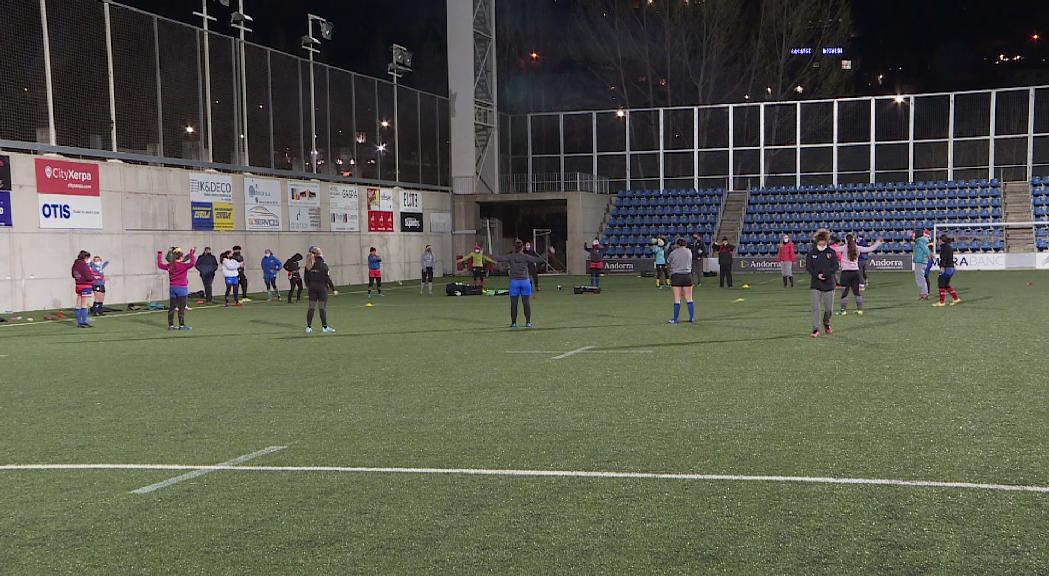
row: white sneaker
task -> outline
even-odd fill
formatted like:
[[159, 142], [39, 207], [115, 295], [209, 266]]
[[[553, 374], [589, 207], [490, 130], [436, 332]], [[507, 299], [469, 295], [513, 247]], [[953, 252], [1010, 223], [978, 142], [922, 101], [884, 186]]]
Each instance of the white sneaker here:
[[305, 333], [308, 334], [312, 334], [313, 330], [311, 327], [306, 327], [305, 329]]
[[334, 328], [328, 327], [324, 327], [322, 330], [323, 333], [334, 333], [336, 332]]

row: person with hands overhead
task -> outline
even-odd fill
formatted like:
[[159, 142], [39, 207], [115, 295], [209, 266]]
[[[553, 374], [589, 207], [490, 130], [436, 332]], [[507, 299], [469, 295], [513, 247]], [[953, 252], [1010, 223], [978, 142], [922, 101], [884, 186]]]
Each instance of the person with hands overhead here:
[[188, 261], [183, 260], [184, 253], [181, 248], [176, 247], [171, 250], [172, 260], [166, 263], [163, 250], [157, 250], [157, 265], [159, 269], [167, 271], [169, 278], [169, 297], [168, 320], [169, 330], [175, 330], [174, 317], [177, 310], [179, 324], [177, 330], [188, 330], [192, 329], [185, 324], [185, 314], [188, 304], [188, 272], [196, 266], [196, 251], [195, 247], [190, 250]]

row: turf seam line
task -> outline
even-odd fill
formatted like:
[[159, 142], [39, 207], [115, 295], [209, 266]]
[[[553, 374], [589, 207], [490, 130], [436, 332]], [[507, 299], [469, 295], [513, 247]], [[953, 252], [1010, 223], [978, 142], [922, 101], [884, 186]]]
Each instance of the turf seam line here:
[[[318, 466], [262, 466], [256, 465], [240, 466], [224, 463], [219, 465], [201, 466], [170, 464], [54, 464], [0, 465], [0, 472], [25, 471], [134, 470], [168, 470], [202, 472], [302, 472], [380, 474], [438, 475], [505, 477], [572, 478], [655, 480], [790, 483], [958, 489], [1011, 492], [1027, 492], [1049, 494], [1049, 485], [1024, 485], [970, 482], [803, 476], [628, 472], [547, 470], [509, 469], [443, 468]], [[238, 461], [247, 457], [276, 451], [285, 447], [271, 447], [257, 453], [240, 457]], [[133, 493], [142, 493], [142, 488]]]
[[256, 458], [282, 450], [287, 446], [271, 446], [249, 454], [242, 455], [212, 467], [204, 467], [198, 468], [190, 472], [153, 484], [133, 490], [129, 493], [136, 494], [147, 494], [166, 487], [188, 480], [190, 480], [221, 469], [230, 469], [236, 465]]
[[567, 358], [575, 355], [595, 348], [595, 346], [586, 346], [570, 351], [559, 355], [552, 358], [552, 360], [557, 360]]

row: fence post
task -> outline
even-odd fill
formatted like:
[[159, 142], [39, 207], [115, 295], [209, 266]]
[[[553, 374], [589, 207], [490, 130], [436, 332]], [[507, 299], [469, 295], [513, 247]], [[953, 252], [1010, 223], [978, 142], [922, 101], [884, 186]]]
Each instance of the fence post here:
[[112, 42], [111, 17], [110, 11], [111, 5], [110, 1], [106, 0], [103, 5], [104, 15], [105, 32], [107, 63], [107, 72], [109, 95], [110, 128], [111, 142], [111, 151], [117, 152], [117, 139], [114, 72]]
[[51, 58], [47, 17], [46, 0], [40, 0], [40, 9], [44, 55], [47, 110], [48, 111], [49, 143], [52, 147], [57, 145], [54, 109]]
[[156, 90], [157, 106], [158, 151], [158, 156], [165, 157], [164, 148], [163, 117], [162, 92], [159, 49], [159, 36], [158, 19], [154, 16], [152, 19], [153, 29]]

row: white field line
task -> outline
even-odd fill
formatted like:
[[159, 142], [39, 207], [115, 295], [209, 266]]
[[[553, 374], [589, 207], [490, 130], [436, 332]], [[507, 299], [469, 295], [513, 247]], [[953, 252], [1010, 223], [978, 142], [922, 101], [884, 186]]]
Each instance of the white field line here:
[[[620, 350], [598, 350], [591, 349], [587, 350], [578, 350], [567, 353], [570, 356], [576, 354], [644, 354], [653, 353], [653, 350], [638, 350], [634, 349]], [[562, 355], [550, 359], [558, 359], [566, 356], [559, 351], [525, 350], [509, 350], [503, 352], [506, 354], [524, 354], [537, 355], [560, 354]]]
[[388, 474], [558, 478], [657, 480], [713, 482], [748, 482], [783, 483], [959, 489], [1011, 492], [1025, 492], [1049, 494], [1049, 485], [1018, 485], [989, 483], [807, 476], [703, 474], [588, 471], [506, 469], [382, 467], [306, 466], [239, 466], [225, 464], [201, 466], [166, 464], [52, 464], [0, 465], [0, 472], [25, 471], [139, 470], [161, 470], [207, 472], [239, 472]]
[[552, 358], [552, 360], [557, 360], [567, 358], [592, 349], [596, 347], [593, 346], [585, 346], [575, 350], [563, 353], [559, 355]]
[[[190, 480], [207, 474], [215, 470], [204, 468], [199, 468], [192, 471], [151, 485], [136, 489], [130, 492], [134, 494], [147, 494], [183, 481]], [[243, 455], [215, 466], [216, 469], [227, 469], [241, 463], [272, 453], [285, 449], [287, 446], [272, 446], [249, 454]]]

